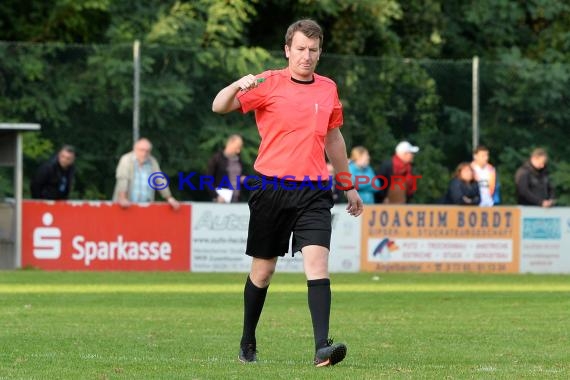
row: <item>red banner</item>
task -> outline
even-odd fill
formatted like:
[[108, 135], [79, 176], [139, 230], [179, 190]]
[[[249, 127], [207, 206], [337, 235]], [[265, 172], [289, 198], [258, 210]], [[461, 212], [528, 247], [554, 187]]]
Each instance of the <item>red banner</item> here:
[[190, 247], [191, 205], [183, 205], [176, 211], [166, 204], [134, 205], [126, 209], [110, 202], [55, 202], [25, 201], [23, 205], [22, 267], [31, 266], [47, 270], [92, 270], [157, 271], [190, 271]]

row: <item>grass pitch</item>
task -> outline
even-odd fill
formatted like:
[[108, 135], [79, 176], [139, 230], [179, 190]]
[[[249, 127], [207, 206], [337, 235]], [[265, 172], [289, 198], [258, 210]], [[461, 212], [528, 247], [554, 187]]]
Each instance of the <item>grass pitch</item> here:
[[312, 330], [306, 299], [306, 283], [303, 275], [277, 273], [272, 283], [258, 330], [259, 363], [247, 366], [237, 362], [242, 318], [242, 290], [246, 274], [136, 273], [77, 273], [17, 271], [0, 273], [0, 379], [36, 378], [41, 379], [181, 378], [188, 379], [281, 379], [476, 378], [511, 379], [570, 378], [570, 276], [413, 274], [381, 274], [375, 281], [372, 274], [332, 274], [333, 304], [330, 335], [348, 346], [348, 357], [337, 366], [317, 369], [312, 366], [313, 352]]

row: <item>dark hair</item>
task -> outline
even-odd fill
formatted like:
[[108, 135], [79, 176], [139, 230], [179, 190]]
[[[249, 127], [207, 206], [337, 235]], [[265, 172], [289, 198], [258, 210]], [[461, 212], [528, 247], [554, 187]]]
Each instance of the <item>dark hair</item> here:
[[479, 145], [473, 150], [473, 154], [476, 154], [482, 151], [490, 152], [488, 151], [490, 150], [486, 147], [482, 145]]
[[67, 151], [67, 152], [75, 154], [76, 152], [75, 147], [71, 145], [67, 144], [64, 144], [60, 149], [59, 151]]
[[321, 28], [315, 21], [308, 19], [302, 19], [304, 20], [299, 20], [290, 25], [287, 30], [285, 36], [285, 42], [287, 46], [291, 47], [292, 40], [295, 33], [298, 31], [302, 32], [307, 38], [319, 38], [319, 47], [322, 48], [323, 42], [323, 32]]
[[461, 172], [465, 167], [469, 167], [474, 175], [473, 170], [470, 163], [468, 162], [463, 162], [459, 164], [456, 169], [453, 176], [455, 178], [461, 179], [460, 176], [461, 176]]

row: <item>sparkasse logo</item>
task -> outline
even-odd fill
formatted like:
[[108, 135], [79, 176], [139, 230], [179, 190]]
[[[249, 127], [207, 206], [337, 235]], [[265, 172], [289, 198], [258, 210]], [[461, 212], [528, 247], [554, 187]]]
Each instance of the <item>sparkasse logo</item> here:
[[42, 220], [43, 226], [35, 228], [33, 232], [33, 254], [35, 258], [40, 259], [54, 260], [59, 258], [61, 255], [61, 230], [56, 227], [50, 227], [54, 220], [53, 216], [50, 212], [43, 213]]

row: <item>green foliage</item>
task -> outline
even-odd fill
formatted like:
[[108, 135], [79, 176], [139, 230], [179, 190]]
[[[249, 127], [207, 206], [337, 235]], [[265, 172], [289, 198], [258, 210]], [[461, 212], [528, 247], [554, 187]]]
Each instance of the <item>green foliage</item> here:
[[54, 148], [52, 141], [41, 137], [38, 133], [32, 132], [23, 133], [23, 152], [25, 157], [32, 159], [47, 159], [50, 155], [54, 153], [55, 146]]
[[566, 161], [562, 161], [557, 163], [556, 162], [552, 164], [553, 168], [552, 181], [556, 185], [557, 191], [555, 195], [557, 205], [570, 205], [570, 163]]
[[0, 40], [43, 42], [50, 41], [58, 41], [70, 43], [77, 42], [95, 42], [101, 38], [108, 24], [110, 16], [108, 12], [111, 0], [95, 0], [81, 1], [67, 0], [33, 1], [3, 0], [0, 4]]
[[515, 174], [518, 168], [527, 160], [530, 155], [530, 149], [524, 149], [521, 151], [515, 149], [507, 145], [501, 152], [497, 158], [500, 163], [497, 167], [498, 179], [501, 185], [501, 200], [503, 204], [517, 204], [516, 195]]

